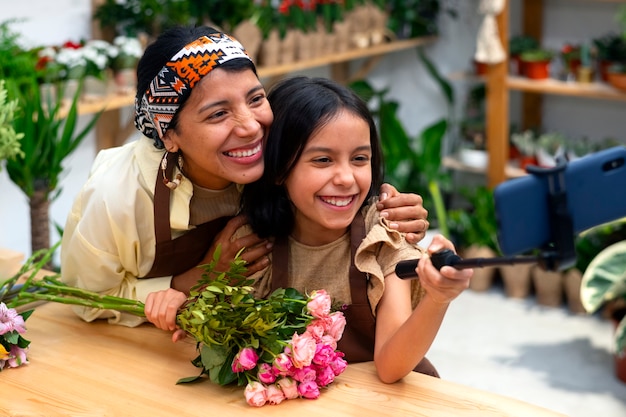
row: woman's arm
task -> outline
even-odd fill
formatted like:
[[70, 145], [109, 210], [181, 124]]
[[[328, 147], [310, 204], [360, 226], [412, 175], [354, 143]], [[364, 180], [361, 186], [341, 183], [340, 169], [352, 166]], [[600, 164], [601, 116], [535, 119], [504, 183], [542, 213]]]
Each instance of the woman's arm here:
[[[410, 288], [410, 281], [400, 279], [393, 273], [385, 278], [385, 290], [377, 308], [375, 353], [374, 360], [380, 379], [387, 383], [395, 382], [411, 372], [428, 351], [438, 332], [450, 302], [469, 286], [472, 270], [458, 270], [447, 266], [438, 271], [432, 264], [428, 256], [420, 260], [417, 270], [425, 294], [415, 309], [411, 311]], [[427, 251], [431, 254], [444, 248], [454, 249], [452, 243], [440, 236], [436, 236]]]

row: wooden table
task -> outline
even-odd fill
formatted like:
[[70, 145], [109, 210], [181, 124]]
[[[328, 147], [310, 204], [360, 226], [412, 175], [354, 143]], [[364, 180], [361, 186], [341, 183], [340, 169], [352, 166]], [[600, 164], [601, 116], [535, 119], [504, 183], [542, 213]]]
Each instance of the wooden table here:
[[28, 319], [26, 336], [30, 341], [29, 364], [0, 372], [0, 416], [152, 416], [235, 416], [239, 415], [288, 416], [408, 416], [556, 416], [560, 414], [513, 399], [415, 373], [394, 384], [383, 384], [378, 380], [372, 363], [350, 365], [317, 400], [298, 399], [286, 401], [279, 405], [256, 408], [248, 406], [244, 400], [242, 388], [218, 386], [207, 381], [194, 384], [175, 385], [179, 378], [197, 375], [199, 370], [189, 362], [196, 356], [195, 344], [190, 340], [173, 345], [168, 334], [147, 324], [136, 328], [128, 328], [100, 322], [86, 323], [73, 314], [69, 305], [47, 304], [37, 307], [35, 313]]

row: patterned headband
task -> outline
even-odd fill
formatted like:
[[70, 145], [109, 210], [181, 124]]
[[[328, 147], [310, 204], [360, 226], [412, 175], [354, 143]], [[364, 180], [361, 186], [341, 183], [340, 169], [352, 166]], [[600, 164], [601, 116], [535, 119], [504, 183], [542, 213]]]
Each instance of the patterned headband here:
[[178, 109], [189, 96], [195, 85], [205, 76], [215, 68], [228, 61], [238, 58], [245, 58], [251, 60], [244, 48], [238, 41], [226, 34], [217, 32], [200, 38], [188, 44], [170, 59], [151, 82], [140, 100], [135, 98], [135, 126], [146, 136], [153, 138], [154, 132], [162, 139], [171, 121]]

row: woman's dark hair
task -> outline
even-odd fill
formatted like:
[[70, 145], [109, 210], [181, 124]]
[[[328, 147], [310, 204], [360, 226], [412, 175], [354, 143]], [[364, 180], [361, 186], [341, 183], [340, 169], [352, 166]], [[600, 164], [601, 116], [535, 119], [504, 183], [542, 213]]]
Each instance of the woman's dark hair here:
[[[137, 70], [137, 84], [136, 99], [140, 100], [152, 81], [166, 64], [173, 57], [186, 45], [200, 38], [214, 33], [223, 32], [210, 26], [201, 26], [197, 27], [187, 26], [176, 26], [165, 31], [158, 36], [156, 40], [147, 47], [138, 63]], [[239, 59], [233, 59], [220, 65], [219, 68], [229, 71], [237, 72], [249, 69], [257, 74], [256, 68], [253, 62], [244, 58]], [[169, 125], [169, 129], [176, 129], [180, 110], [185, 106], [186, 100], [179, 105], [180, 106]], [[163, 145], [155, 131], [155, 146], [163, 149]]]
[[276, 85], [267, 96], [274, 114], [274, 119], [266, 141], [264, 155], [265, 168], [262, 177], [257, 181], [244, 187], [242, 198], [242, 210], [247, 217], [255, 233], [262, 237], [274, 236], [278, 237], [290, 235], [294, 225], [294, 214], [284, 183], [300, 157], [311, 136], [335, 117], [342, 111], [347, 111], [361, 118], [368, 123], [372, 155], [371, 160], [372, 184], [368, 193], [368, 199], [380, 185], [383, 177], [382, 160], [382, 152], [375, 123], [365, 102], [350, 89], [326, 78], [312, 78], [301, 76], [287, 79]]

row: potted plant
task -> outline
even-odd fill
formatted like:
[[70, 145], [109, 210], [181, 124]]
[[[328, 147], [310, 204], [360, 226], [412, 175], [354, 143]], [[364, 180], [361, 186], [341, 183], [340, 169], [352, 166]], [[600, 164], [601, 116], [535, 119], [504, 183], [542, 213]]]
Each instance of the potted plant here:
[[581, 301], [586, 311], [591, 314], [603, 310], [615, 325], [614, 352], [615, 357], [616, 377], [626, 383], [626, 240], [612, 244], [600, 252], [589, 264], [583, 275], [581, 286]]
[[[98, 113], [77, 132], [78, 114], [78, 102], [81, 88], [80, 84], [65, 114], [61, 112], [64, 107], [62, 90], [44, 100], [41, 95], [38, 82], [42, 77], [36, 70], [37, 54], [19, 47], [12, 36], [0, 37], [0, 56], [9, 58], [0, 62], [0, 76], [5, 77], [9, 99], [18, 101], [19, 111], [15, 113], [12, 123], [14, 131], [23, 134], [21, 141], [21, 152], [13, 158], [6, 161], [6, 169], [10, 179], [21, 189], [29, 200], [31, 219], [31, 248], [33, 253], [50, 247], [50, 236], [49, 207], [51, 200], [59, 194], [59, 181], [65, 168], [63, 163], [66, 157], [72, 153], [94, 126], [99, 115]], [[21, 62], [20, 71], [14, 71], [15, 62]]]
[[523, 35], [515, 35], [510, 38], [509, 43], [509, 50], [511, 69], [512, 74], [522, 75], [524, 74], [520, 57], [523, 52], [534, 50], [539, 48], [539, 42], [534, 37]]
[[[447, 211], [451, 236], [463, 258], [489, 258], [497, 256], [499, 252], [497, 240], [497, 227], [493, 196], [493, 191], [486, 187], [482, 186], [471, 189], [463, 189], [459, 192], [465, 199], [468, 206]], [[495, 268], [476, 268], [469, 287], [475, 291], [486, 291], [491, 287], [495, 272]]]
[[554, 56], [554, 52], [550, 50], [541, 48], [523, 52], [520, 56], [523, 67], [524, 74], [527, 78], [539, 80], [542, 79], [546, 79], [550, 77], [550, 64]]
[[626, 39], [621, 34], [609, 33], [601, 37], [592, 40], [598, 63], [598, 68], [600, 75], [602, 81], [608, 82], [608, 73], [610, 67], [617, 64], [626, 63]]

